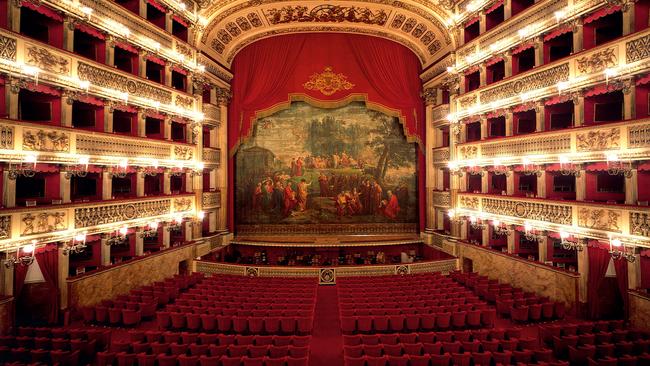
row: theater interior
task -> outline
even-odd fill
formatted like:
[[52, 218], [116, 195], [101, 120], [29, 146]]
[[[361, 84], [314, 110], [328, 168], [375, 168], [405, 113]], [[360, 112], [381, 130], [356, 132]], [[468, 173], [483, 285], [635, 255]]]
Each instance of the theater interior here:
[[0, 257], [0, 365], [199, 366], [496, 366], [505, 365], [650, 366], [650, 0], [0, 0]]

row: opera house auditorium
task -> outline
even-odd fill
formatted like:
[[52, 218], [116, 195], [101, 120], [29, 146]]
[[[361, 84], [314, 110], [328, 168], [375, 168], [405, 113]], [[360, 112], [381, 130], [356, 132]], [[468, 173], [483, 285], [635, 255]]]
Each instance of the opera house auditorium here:
[[195, 366], [650, 366], [650, 0], [0, 0], [0, 255], [0, 365]]

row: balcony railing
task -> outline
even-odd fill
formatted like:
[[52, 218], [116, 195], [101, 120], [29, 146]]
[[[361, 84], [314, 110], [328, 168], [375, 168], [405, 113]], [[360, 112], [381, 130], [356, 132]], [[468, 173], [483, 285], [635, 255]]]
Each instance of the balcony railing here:
[[446, 119], [450, 112], [450, 109], [449, 104], [444, 104], [436, 106], [432, 110], [432, 122], [435, 123], [442, 120], [446, 120]]
[[565, 231], [570, 232], [577, 230], [583, 234], [605, 239], [617, 234], [628, 235], [650, 238], [650, 220], [646, 211], [641, 210], [637, 207], [618, 205], [606, 205], [577, 201], [556, 201], [552, 200], [518, 197], [505, 197], [489, 195], [471, 194], [458, 194], [458, 208], [468, 214], [473, 212], [477, 215], [481, 212], [487, 214], [510, 219], [513, 223], [520, 224], [527, 220], [536, 221], [542, 228], [557, 231]]
[[0, 216], [0, 250], [5, 251], [15, 248], [22, 242], [27, 242], [31, 240], [46, 241], [65, 240], [70, 238], [77, 229], [93, 233], [106, 232], [123, 225], [135, 226], [149, 222], [153, 219], [160, 218], [171, 218], [171, 214], [191, 212], [194, 210], [194, 198], [192, 194], [174, 196], [173, 198], [161, 197], [132, 199], [121, 201], [106, 201], [98, 203], [78, 203], [55, 206], [13, 209]]
[[202, 202], [203, 208], [207, 209], [212, 208], [220, 208], [221, 206], [221, 191], [218, 191], [214, 192], [203, 192], [202, 198]]
[[570, 153], [575, 161], [605, 160], [605, 152], [616, 152], [620, 158], [638, 159], [640, 151], [637, 149], [647, 149], [650, 145], [650, 118], [644, 118], [633, 122], [629, 121], [546, 132], [468, 143], [460, 144], [457, 148], [457, 157], [462, 160], [474, 160], [478, 165], [485, 164], [492, 164], [493, 158], [500, 158], [505, 164], [514, 163], [520, 163], [523, 156], [535, 156], [537, 163], [550, 162], [558, 162], [558, 155]]
[[433, 191], [432, 194], [432, 203], [434, 206], [443, 207], [450, 207], [451, 203], [451, 197], [450, 192], [446, 191]]
[[203, 162], [207, 164], [215, 164], [220, 167], [221, 159], [221, 149], [215, 148], [203, 148]]
[[445, 163], [449, 161], [450, 159], [450, 148], [448, 147], [440, 147], [442, 148], [437, 148], [433, 149], [432, 154], [432, 162], [435, 163]]
[[212, 104], [206, 103], [203, 104], [204, 122], [212, 124], [220, 124], [221, 120], [221, 116], [220, 107]]

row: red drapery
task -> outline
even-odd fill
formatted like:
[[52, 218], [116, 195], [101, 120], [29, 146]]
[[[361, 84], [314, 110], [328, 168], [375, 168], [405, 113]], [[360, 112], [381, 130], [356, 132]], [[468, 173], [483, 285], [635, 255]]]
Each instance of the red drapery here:
[[616, 273], [618, 288], [623, 301], [624, 319], [628, 320], [629, 312], [629, 307], [628, 284], [628, 261], [624, 259], [614, 260], [614, 265]]
[[56, 244], [50, 244], [45, 247], [38, 249], [35, 253], [36, 261], [37, 261], [46, 283], [49, 288], [49, 306], [48, 323], [56, 323], [58, 320], [59, 297], [58, 274], [58, 253]]
[[185, 27], [188, 27], [188, 25], [187, 21], [180, 16], [175, 14], [174, 16], [173, 14], [173, 20], [174, 20]]
[[646, 289], [650, 289], [650, 250], [642, 250], [640, 257], [640, 272], [641, 272], [640, 276], [641, 288]]
[[[347, 34], [312, 33], [284, 35], [258, 41], [242, 50], [233, 61], [232, 71], [235, 76], [232, 83], [233, 98], [229, 108], [229, 126], [228, 135], [230, 187], [234, 187], [233, 157], [239, 145], [247, 139], [252, 131], [254, 120], [265, 113], [271, 113], [290, 103], [292, 97], [297, 95], [308, 101], [323, 104], [356, 100], [365, 100], [369, 107], [400, 117], [408, 140], [420, 143], [424, 141], [424, 107], [420, 94], [422, 89], [419, 77], [421, 66], [418, 58], [407, 48], [391, 41], [375, 37]], [[335, 74], [343, 74], [352, 85], [349, 89], [339, 90], [326, 94], [319, 90], [309, 90], [304, 86], [313, 76], [324, 73], [327, 67]], [[234, 198], [233, 189], [229, 189], [229, 227], [234, 231]], [[424, 198], [424, 174], [418, 174], [420, 197]], [[418, 151], [418, 169], [424, 172], [424, 156]], [[424, 217], [424, 206], [420, 204], [420, 219]]]
[[608, 251], [596, 244], [592, 246], [591, 242], [587, 247], [589, 260], [588, 287], [587, 291], [588, 313], [590, 318], [595, 319], [599, 317], [599, 301], [598, 290], [604, 279], [611, 256]]
[[37, 5], [31, 2], [27, 1], [23, 1], [20, 5], [35, 11], [56, 21], [63, 22], [63, 18], [58, 12], [51, 8], [47, 6], [43, 5]]
[[105, 40], [105, 35], [95, 28], [86, 24], [80, 23], [79, 24], [75, 24], [75, 29], [76, 29], [83, 32], [88, 34], [101, 40]]
[[609, 15], [621, 10], [622, 7], [620, 5], [617, 5], [608, 7], [599, 10], [587, 17], [583, 19], [583, 24], [588, 24], [608, 15]]

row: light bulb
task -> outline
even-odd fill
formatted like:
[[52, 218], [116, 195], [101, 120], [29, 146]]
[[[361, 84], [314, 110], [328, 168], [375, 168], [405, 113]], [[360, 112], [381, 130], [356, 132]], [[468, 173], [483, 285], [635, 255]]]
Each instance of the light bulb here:
[[525, 223], [524, 226], [524, 230], [527, 232], [529, 232], [533, 230], [533, 228], [531, 224], [529, 223]]
[[37, 155], [35, 154], [29, 154], [24, 157], [24, 161], [27, 163], [34, 163], [34, 165], [37, 161]]
[[449, 163], [448, 161], [448, 168], [451, 170], [457, 170], [458, 168], [458, 163], [454, 161], [450, 161]]
[[89, 163], [89, 157], [87, 156], [82, 156], [78, 158], [78, 164], [81, 165], [88, 165]]
[[498, 219], [494, 219], [493, 218], [492, 223], [494, 227], [499, 227], [501, 223], [500, 222]]
[[199, 162], [198, 164], [197, 162], [196, 168], [199, 170], [203, 170], [205, 167], [205, 163], [201, 162]]
[[128, 231], [128, 229], [126, 226], [119, 229], [119, 234], [123, 236], [127, 235]]
[[75, 241], [80, 242], [85, 242], [86, 238], [86, 233], [79, 233], [81, 234], [77, 234], [74, 238]]
[[566, 164], [570, 163], [570, 161], [569, 157], [565, 156], [566, 155], [561, 155], [559, 158], [559, 162], [562, 164]]
[[197, 213], [197, 217], [199, 220], [203, 220], [205, 216], [205, 212], [204, 211], [200, 211]]
[[126, 159], [122, 159], [121, 161], [120, 159], [119, 166], [121, 168], [127, 168], [128, 166], [128, 160]]
[[618, 161], [619, 159], [617, 154], [612, 152], [608, 153], [607, 152], [606, 157], [607, 161]]
[[449, 218], [453, 218], [455, 215], [455, 210], [452, 209], [448, 211], [447, 214]]
[[469, 217], [471, 223], [473, 223], [473, 224], [477, 222], [477, 217], [472, 215], [471, 217], [470, 215], [470, 219]]
[[561, 239], [563, 239], [563, 240], [568, 238], [569, 236], [569, 234], [568, 233], [564, 231], [560, 231], [560, 233], [559, 234]]
[[32, 243], [25, 246], [22, 249], [24, 253], [28, 254], [33, 252], [35, 248], [35, 245], [36, 241], [34, 240], [33, 239]]
[[620, 247], [622, 244], [621, 240], [617, 238], [615, 238], [610, 241], [612, 245], [612, 246], [616, 247]]
[[154, 230], [156, 230], [158, 228], [159, 224], [157, 221], [152, 221], [154, 222], [149, 223], [149, 229]]

